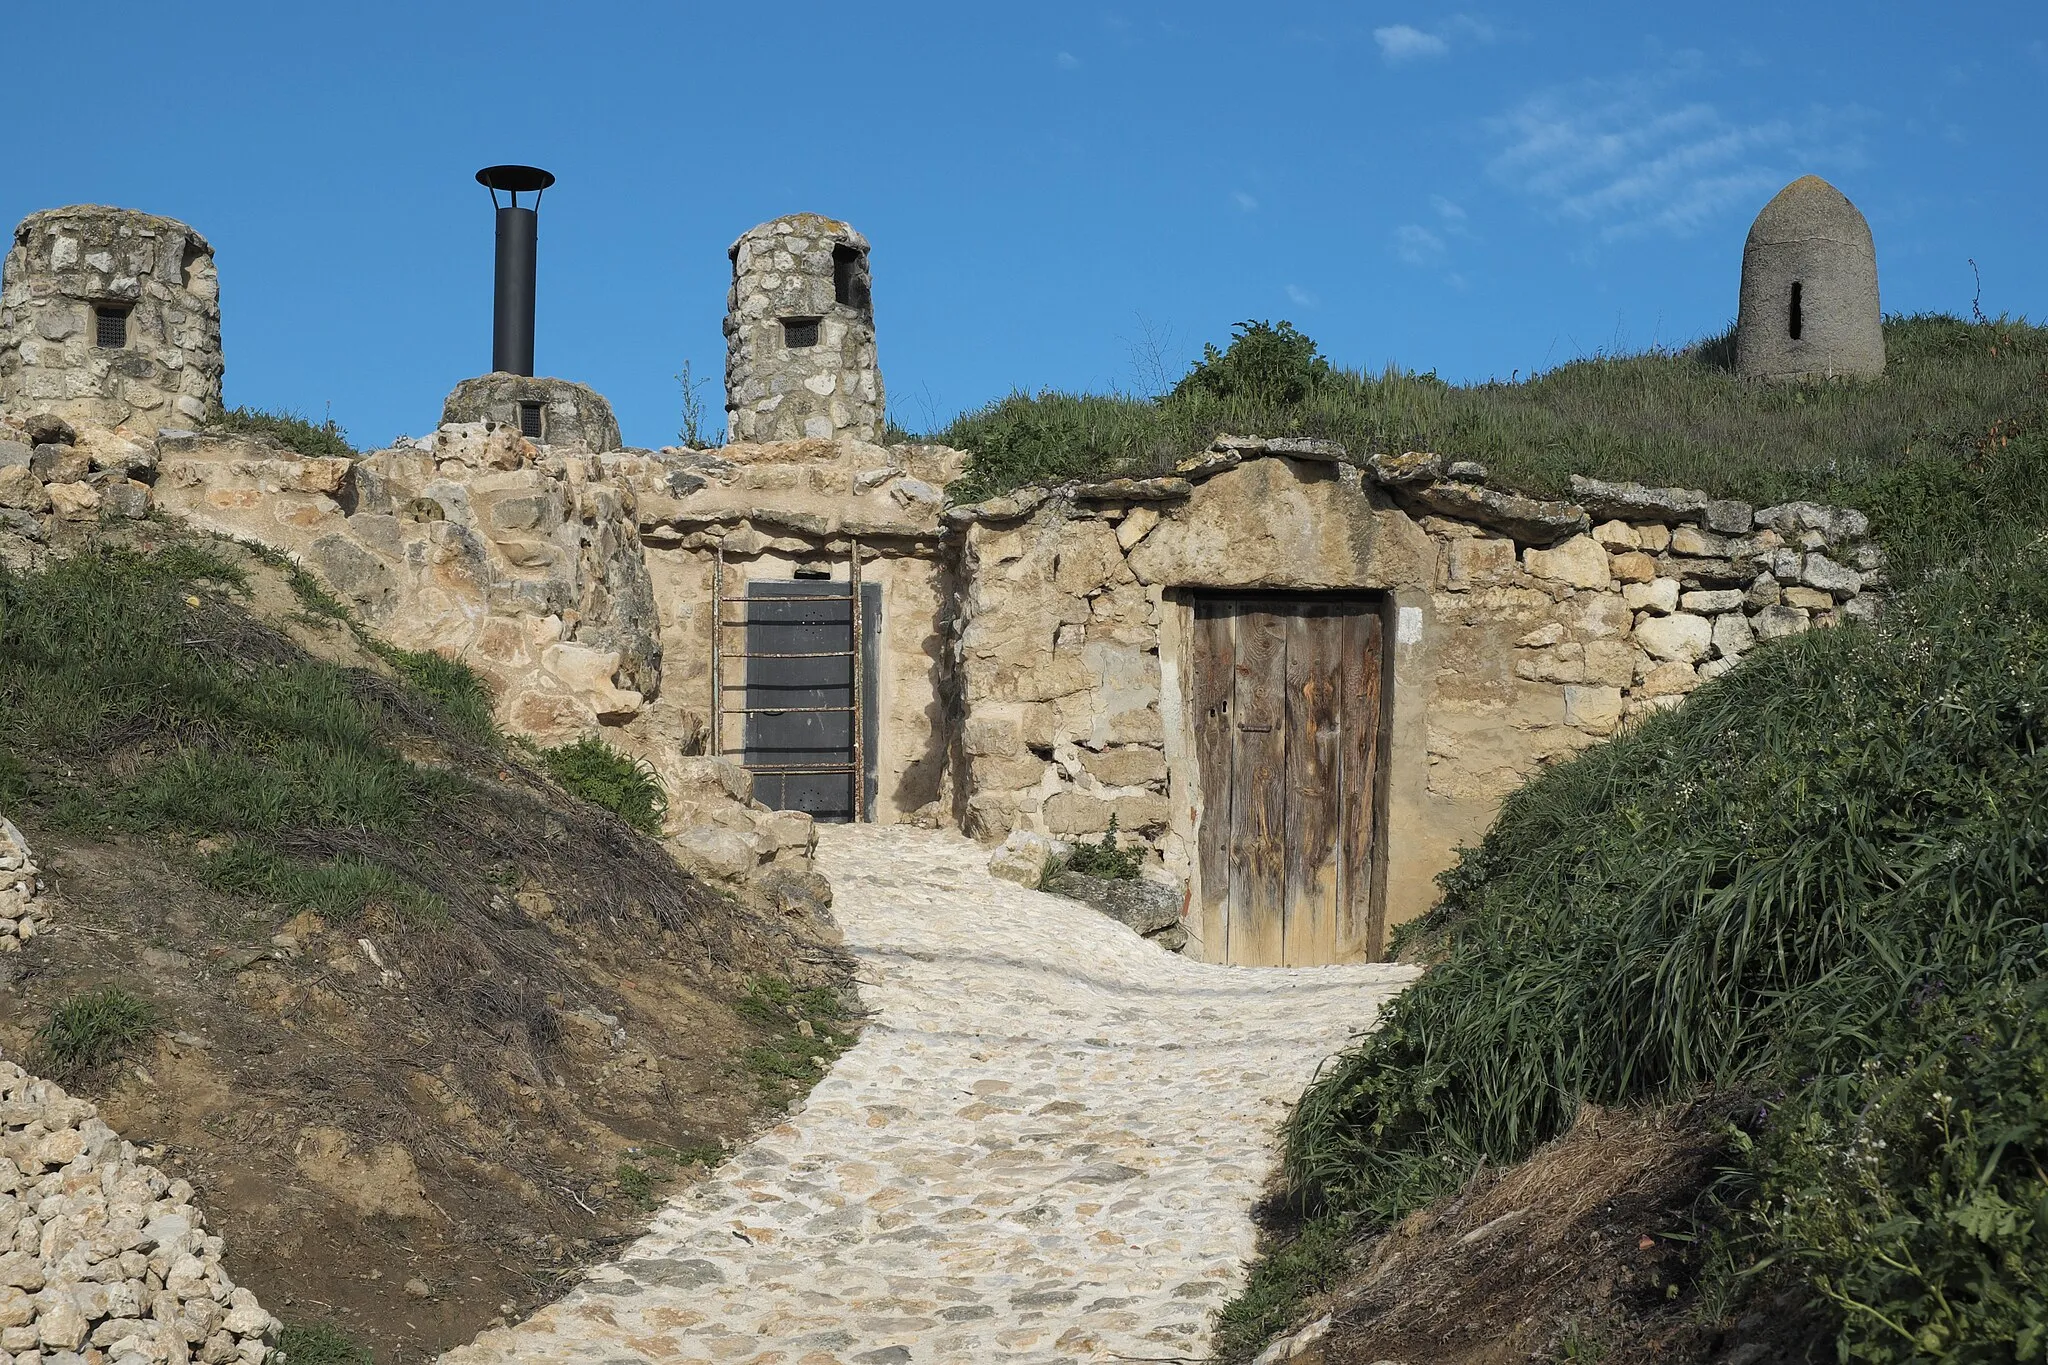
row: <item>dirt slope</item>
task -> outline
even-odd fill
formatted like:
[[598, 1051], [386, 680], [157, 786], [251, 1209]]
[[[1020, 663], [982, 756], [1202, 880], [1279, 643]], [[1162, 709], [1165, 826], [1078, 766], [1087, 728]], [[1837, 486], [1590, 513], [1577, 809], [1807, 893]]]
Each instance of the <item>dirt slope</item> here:
[[[189, 1181], [227, 1245], [230, 1272], [287, 1321], [330, 1321], [375, 1350], [379, 1363], [419, 1361], [555, 1293], [577, 1268], [641, 1227], [665, 1183], [696, 1178], [719, 1149], [783, 1109], [831, 1053], [849, 967], [828, 924], [756, 913], [712, 892], [676, 867], [659, 845], [553, 785], [512, 749], [494, 750], [457, 735], [341, 627], [306, 619], [277, 569], [242, 555], [251, 591], [204, 590], [190, 626], [195, 647], [229, 651], [250, 669], [296, 665], [310, 650], [350, 669], [351, 686], [381, 699], [406, 758], [458, 785], [429, 825], [402, 836], [338, 829], [294, 829], [278, 845], [306, 861], [363, 856], [398, 869], [439, 901], [434, 917], [375, 903], [347, 923], [210, 887], [201, 870], [227, 841], [189, 831], [108, 832], [33, 797], [10, 812], [37, 852], [58, 905], [56, 929], [0, 961], [0, 1051], [21, 1058], [60, 1001], [115, 985], [150, 1003], [161, 1023], [123, 1062], [71, 1082], [123, 1133]], [[28, 753], [32, 793], [40, 764], [133, 773], [170, 750], [155, 734], [84, 759]]]

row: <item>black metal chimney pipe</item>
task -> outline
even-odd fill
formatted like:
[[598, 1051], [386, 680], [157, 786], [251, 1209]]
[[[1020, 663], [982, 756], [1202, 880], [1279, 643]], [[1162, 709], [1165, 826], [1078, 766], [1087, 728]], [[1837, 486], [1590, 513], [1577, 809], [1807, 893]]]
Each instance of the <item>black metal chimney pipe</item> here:
[[[528, 376], [534, 373], [535, 305], [537, 277], [537, 208], [541, 192], [554, 183], [553, 174], [535, 167], [506, 165], [485, 168], [476, 174], [477, 181], [491, 191], [496, 214], [496, 243], [492, 371]], [[519, 192], [534, 193], [533, 207], [518, 205]], [[499, 205], [497, 191], [509, 191], [512, 203]]]

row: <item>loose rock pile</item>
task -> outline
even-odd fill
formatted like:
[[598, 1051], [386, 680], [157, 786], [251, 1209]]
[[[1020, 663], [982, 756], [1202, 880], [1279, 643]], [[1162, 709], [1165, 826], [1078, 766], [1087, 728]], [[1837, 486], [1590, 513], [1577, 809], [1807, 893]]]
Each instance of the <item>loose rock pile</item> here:
[[262, 1362], [279, 1325], [247, 1289], [235, 1287], [221, 1267], [222, 1238], [207, 1235], [190, 1186], [140, 1162], [134, 1149], [96, 1116], [95, 1106], [0, 1060], [0, 1357], [18, 1365], [216, 1365]]
[[0, 818], [0, 952], [18, 952], [22, 944], [49, 927], [51, 917], [48, 897], [40, 895], [38, 873], [28, 847], [19, 830], [4, 818]]
[[[249, 1290], [234, 1285], [221, 1266], [222, 1238], [207, 1234], [190, 1185], [141, 1162], [135, 1149], [100, 1119], [94, 1106], [0, 1058], [0, 1362], [12, 1365], [205, 1365], [259, 1365], [280, 1327]], [[37, 896], [34, 866], [18, 828], [0, 818], [0, 913], [0, 946], [13, 948], [49, 921], [46, 897]]]

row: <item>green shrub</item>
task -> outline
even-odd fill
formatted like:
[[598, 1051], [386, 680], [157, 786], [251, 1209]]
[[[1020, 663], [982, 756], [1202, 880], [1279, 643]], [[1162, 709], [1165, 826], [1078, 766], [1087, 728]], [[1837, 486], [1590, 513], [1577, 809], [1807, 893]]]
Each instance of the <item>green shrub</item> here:
[[33, 1069], [63, 1083], [71, 1083], [120, 1059], [157, 1028], [158, 1016], [153, 1006], [119, 987], [111, 987], [69, 998], [56, 1007], [50, 1020], [37, 1031], [32, 1048]]
[[586, 800], [612, 812], [641, 832], [658, 837], [667, 808], [666, 796], [651, 768], [645, 762], [620, 753], [598, 738], [587, 737], [568, 745], [540, 751], [546, 769], [563, 787]]
[[1223, 401], [1238, 400], [1278, 408], [1300, 404], [1329, 385], [1336, 375], [1313, 341], [1284, 320], [1276, 326], [1266, 321], [1247, 321], [1236, 324], [1229, 347], [1221, 352], [1212, 344], [1205, 345], [1202, 358], [1170, 393], [1172, 399], [1186, 401], [1202, 396]]
[[274, 1358], [287, 1365], [374, 1365], [373, 1353], [336, 1328], [324, 1323], [292, 1323], [285, 1326], [279, 1335]]
[[209, 434], [259, 436], [273, 438], [289, 449], [308, 457], [351, 457], [357, 453], [348, 440], [345, 430], [329, 419], [317, 424], [294, 412], [264, 410], [238, 406], [215, 411], [203, 425]]
[[1841, 1358], [1884, 1365], [1925, 1360], [2040, 1361], [2048, 1358], [2048, 982], [2005, 984], [1922, 1003], [1887, 1049], [1857, 1069], [1804, 1089], [1788, 1101], [1747, 1156], [1756, 1184], [1747, 1238], [1759, 1258], [1799, 1272], [1842, 1314]]
[[1057, 864], [1055, 872], [1069, 872], [1105, 880], [1135, 880], [1139, 875], [1143, 856], [1137, 849], [1124, 849], [1119, 846], [1117, 822], [1113, 813], [1109, 827], [1097, 844], [1079, 843]]
[[443, 713], [471, 738], [495, 748], [499, 742], [491, 693], [479, 674], [461, 661], [448, 659], [432, 651], [412, 651], [395, 648], [364, 633], [363, 640], [411, 684], [437, 701]]

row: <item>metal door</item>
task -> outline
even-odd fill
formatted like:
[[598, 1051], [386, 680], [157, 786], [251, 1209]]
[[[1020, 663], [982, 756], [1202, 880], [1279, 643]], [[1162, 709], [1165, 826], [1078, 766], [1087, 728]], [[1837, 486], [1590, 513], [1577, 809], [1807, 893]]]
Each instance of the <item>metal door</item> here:
[[744, 765], [755, 773], [755, 798], [773, 808], [805, 811], [824, 822], [845, 822], [854, 819], [855, 717], [861, 721], [864, 804], [871, 806], [874, 794], [876, 647], [880, 615], [880, 584], [862, 584], [862, 682], [858, 710], [853, 686], [852, 603], [849, 583], [801, 579], [747, 583]]

